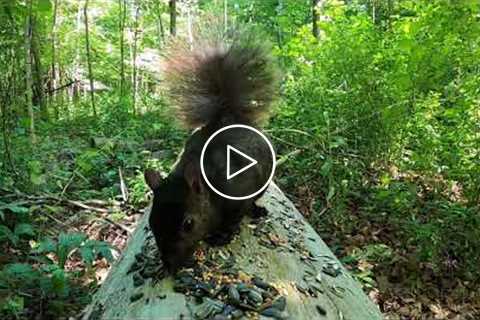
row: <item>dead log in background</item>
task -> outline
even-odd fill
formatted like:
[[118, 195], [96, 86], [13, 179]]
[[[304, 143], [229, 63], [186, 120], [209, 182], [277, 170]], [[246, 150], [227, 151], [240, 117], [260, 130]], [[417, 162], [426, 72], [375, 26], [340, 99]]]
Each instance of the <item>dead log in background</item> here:
[[[287, 301], [286, 313], [289, 319], [328, 319], [369, 320], [382, 319], [381, 313], [363, 292], [360, 286], [343, 267], [330, 250], [282, 192], [273, 183], [264, 196], [257, 203], [267, 209], [268, 215], [261, 224], [255, 225], [247, 219], [243, 222], [241, 234], [227, 246], [207, 249], [221, 256], [230, 254], [234, 255], [237, 267], [245, 274], [258, 276], [269, 282], [285, 296]], [[134, 285], [134, 272], [131, 272], [140, 251], [154, 251], [154, 241], [147, 226], [148, 214], [144, 215], [122, 256], [112, 268], [106, 280], [95, 295], [91, 304], [87, 307], [83, 316], [83, 320], [112, 319], [193, 319], [198, 307], [193, 298], [173, 291], [174, 282], [171, 276], [158, 281], [148, 279], [143, 283]], [[151, 258], [150, 265], [156, 263], [155, 258]], [[261, 315], [259, 319], [269, 319]]]

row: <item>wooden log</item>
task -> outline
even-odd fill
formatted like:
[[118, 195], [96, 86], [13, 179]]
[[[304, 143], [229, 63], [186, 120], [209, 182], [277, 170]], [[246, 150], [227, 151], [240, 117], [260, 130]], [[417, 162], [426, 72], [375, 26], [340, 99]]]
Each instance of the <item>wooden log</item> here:
[[[363, 292], [360, 286], [340, 263], [330, 250], [278, 187], [272, 184], [264, 195], [257, 203], [266, 209], [269, 215], [257, 226], [247, 217], [243, 223], [240, 234], [229, 245], [208, 249], [220, 254], [234, 254], [237, 265], [244, 274], [259, 276], [274, 286], [287, 300], [286, 312], [289, 319], [332, 319], [369, 320], [382, 319], [381, 313]], [[136, 260], [135, 256], [148, 246], [154, 249], [154, 243], [147, 225], [149, 211], [147, 210], [121, 257], [112, 268], [108, 276], [83, 314], [83, 320], [115, 319], [194, 319], [197, 306], [193, 298], [173, 291], [174, 281], [171, 276], [156, 282], [149, 279], [141, 285], [134, 286], [133, 273], [129, 273]], [[269, 319], [259, 314], [259, 319]], [[311, 286], [316, 287], [315, 292], [311, 290]]]

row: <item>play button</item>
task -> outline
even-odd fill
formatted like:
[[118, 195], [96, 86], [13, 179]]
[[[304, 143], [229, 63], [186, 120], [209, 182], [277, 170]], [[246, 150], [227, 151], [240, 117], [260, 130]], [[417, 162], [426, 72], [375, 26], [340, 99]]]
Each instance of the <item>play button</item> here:
[[200, 163], [202, 175], [209, 188], [219, 196], [232, 200], [243, 200], [259, 196], [268, 186], [273, 178], [275, 167], [275, 153], [273, 147], [265, 135], [257, 129], [243, 124], [237, 124], [224, 127], [214, 132], [207, 140], [203, 147], [200, 158]]
[[[238, 150], [230, 145], [227, 145], [227, 180], [229, 180], [234, 177], [248, 169], [258, 163], [258, 161], [254, 159], [242, 152]], [[231, 164], [230, 166], [231, 160], [231, 152], [233, 152], [249, 161], [249, 164], [238, 170], [233, 173], [231, 173]]]

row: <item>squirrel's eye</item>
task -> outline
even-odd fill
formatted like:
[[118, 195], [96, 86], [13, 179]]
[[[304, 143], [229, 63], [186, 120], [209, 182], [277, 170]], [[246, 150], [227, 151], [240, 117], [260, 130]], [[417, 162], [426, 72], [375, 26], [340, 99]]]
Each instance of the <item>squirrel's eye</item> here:
[[194, 225], [193, 219], [189, 218], [188, 218], [184, 220], [183, 225], [183, 230], [187, 232], [191, 231], [193, 228], [193, 223]]

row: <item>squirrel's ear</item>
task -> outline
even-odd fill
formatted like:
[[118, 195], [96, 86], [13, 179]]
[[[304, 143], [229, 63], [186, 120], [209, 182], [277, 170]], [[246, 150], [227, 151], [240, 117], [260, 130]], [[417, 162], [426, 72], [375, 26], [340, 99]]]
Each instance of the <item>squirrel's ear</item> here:
[[201, 175], [200, 169], [198, 165], [195, 165], [193, 161], [189, 161], [191, 162], [186, 163], [184, 170], [184, 177], [187, 183], [191, 190], [192, 190], [196, 193], [201, 193], [204, 191], [204, 187]]
[[144, 173], [144, 177], [147, 184], [152, 190], [156, 190], [161, 184], [162, 180], [162, 178], [159, 172], [155, 170], [151, 169], [146, 169]]

